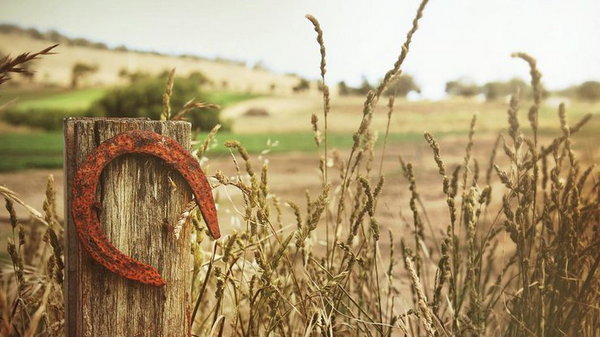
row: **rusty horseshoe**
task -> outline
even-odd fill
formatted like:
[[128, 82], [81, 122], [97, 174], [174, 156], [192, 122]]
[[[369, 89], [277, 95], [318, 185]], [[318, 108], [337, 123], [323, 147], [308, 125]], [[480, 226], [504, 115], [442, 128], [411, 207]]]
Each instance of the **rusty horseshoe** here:
[[189, 185], [211, 236], [215, 239], [220, 238], [220, 230], [218, 224], [216, 209], [210, 185], [197, 160], [174, 139], [150, 131], [135, 130], [122, 133], [103, 142], [89, 154], [84, 162], [79, 167], [73, 181], [71, 206], [73, 221], [81, 243], [92, 258], [110, 271], [128, 279], [155, 286], [164, 286], [166, 282], [154, 267], [140, 262], [126, 255], [113, 246], [106, 236], [101, 227], [97, 212], [96, 192], [101, 172], [110, 161], [122, 155], [134, 153], [151, 155], [160, 158], [169, 166], [179, 172]]

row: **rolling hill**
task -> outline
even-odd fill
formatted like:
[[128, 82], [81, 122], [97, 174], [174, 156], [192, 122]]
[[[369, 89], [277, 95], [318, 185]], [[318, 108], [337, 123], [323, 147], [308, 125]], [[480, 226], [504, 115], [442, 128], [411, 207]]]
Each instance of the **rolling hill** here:
[[[126, 79], [119, 75], [124, 70], [130, 73], [141, 71], [151, 74], [158, 74], [173, 67], [177, 68], [177, 74], [185, 76], [194, 72], [201, 72], [212, 82], [211, 86], [216, 90], [268, 94], [286, 95], [291, 93], [301, 79], [294, 75], [277, 74], [258, 67], [251, 68], [240, 62], [217, 59], [208, 59], [196, 56], [181, 56], [167, 55], [150, 52], [132, 51], [122, 47], [111, 49], [102, 44], [80, 39], [68, 38], [54, 31], [42, 33], [34, 29], [25, 29], [17, 26], [4, 24], [0, 26], [0, 55], [15, 55], [23, 52], [40, 50], [55, 43], [61, 43], [55, 50], [58, 54], [35, 61], [31, 67], [35, 72], [33, 81], [40, 84], [67, 87], [71, 84], [73, 66], [78, 63], [83, 63], [97, 68], [97, 71], [81, 80], [82, 86], [108, 86], [127, 83]], [[25, 79], [14, 76], [16, 81], [25, 81]], [[316, 85], [312, 84], [313, 90], [316, 90]]]

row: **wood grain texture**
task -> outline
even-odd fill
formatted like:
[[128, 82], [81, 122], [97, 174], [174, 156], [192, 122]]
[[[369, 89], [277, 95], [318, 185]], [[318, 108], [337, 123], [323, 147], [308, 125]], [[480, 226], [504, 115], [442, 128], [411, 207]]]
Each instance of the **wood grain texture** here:
[[[151, 156], [131, 154], [112, 160], [101, 175], [97, 199], [101, 205], [100, 222], [109, 240], [122, 252], [138, 260], [156, 267], [167, 283], [165, 287], [157, 288], [130, 281], [110, 272], [90, 258], [80, 244], [72, 222], [70, 208], [65, 206], [65, 217], [67, 226], [66, 247], [66, 336], [190, 336], [190, 226], [186, 223], [178, 240], [167, 228], [174, 225], [186, 205], [191, 199], [191, 193], [185, 181], [177, 172], [167, 167], [160, 159]], [[139, 119], [121, 119], [69, 118], [64, 121], [65, 143], [65, 205], [70, 205], [71, 182], [78, 166], [94, 148], [107, 139], [125, 131], [137, 129], [153, 131], [174, 138], [185, 148], [189, 149], [190, 123], [169, 121], [164, 122]], [[175, 184], [175, 190], [169, 181], [169, 176]]]

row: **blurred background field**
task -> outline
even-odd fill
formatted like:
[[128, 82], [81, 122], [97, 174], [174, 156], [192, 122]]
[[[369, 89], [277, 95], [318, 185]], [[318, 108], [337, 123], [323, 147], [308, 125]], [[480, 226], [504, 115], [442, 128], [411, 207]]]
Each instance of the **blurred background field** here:
[[[15, 184], [14, 179], [26, 179], [17, 190], [27, 200], [36, 201], [39, 187], [17, 172], [24, 170], [31, 176], [38, 170], [60, 176], [63, 158], [62, 119], [66, 116], [127, 116], [157, 118], [162, 108], [161, 99], [170, 68], [177, 68], [172, 103], [174, 114], [192, 100], [218, 105], [219, 109], [196, 109], [186, 112], [185, 117], [193, 123], [194, 137], [200, 143], [217, 123], [223, 125], [210, 147], [209, 158], [225, 157], [231, 152], [223, 145], [226, 140], [238, 140], [254, 155], [264, 158], [292, 155], [295, 161], [279, 160], [271, 172], [284, 175], [300, 161], [312, 161], [317, 153], [310, 121], [312, 114], [322, 110], [322, 95], [318, 81], [291, 74], [278, 74], [259, 64], [248, 65], [243, 62], [217, 58], [209, 59], [196, 56], [175, 56], [129, 50], [125, 47], [111, 48], [93, 41], [71, 38], [54, 31], [41, 31], [5, 24], [0, 26], [0, 54], [5, 55], [37, 50], [59, 42], [56, 53], [33, 61], [29, 67], [33, 75], [23, 76], [15, 75], [0, 91], [0, 184]], [[450, 144], [465, 137], [473, 114], [478, 115], [477, 136], [491, 143], [505, 127], [508, 97], [516, 88], [521, 91], [522, 105], [527, 106], [531, 100], [531, 90], [527, 80], [516, 78], [507, 81], [495, 80], [478, 84], [467, 79], [449, 79], [443, 89], [447, 95], [435, 100], [420, 95], [421, 85], [409, 73], [399, 77], [386, 93], [397, 95], [388, 141], [396, 151], [387, 155], [389, 161], [406, 149], [417, 148], [423, 143], [422, 132], [427, 131]], [[576, 146], [586, 161], [593, 162], [600, 154], [596, 146], [599, 140], [600, 123], [595, 116], [600, 114], [600, 83], [592, 80], [558, 90], [545, 91], [545, 100], [539, 115], [540, 134], [548, 139], [560, 134], [557, 113], [558, 102], [566, 102], [570, 119], [577, 120], [590, 112], [594, 117], [582, 132], [576, 135]], [[363, 110], [364, 96], [376, 83], [363, 78], [362, 83], [352, 86], [342, 81], [330, 84], [332, 97], [329, 118], [329, 147], [344, 152], [352, 145], [352, 135], [358, 126]], [[387, 108], [383, 102], [375, 110], [372, 125], [380, 147], [387, 120]], [[526, 114], [521, 113], [522, 123], [526, 123]]]
[[[299, 151], [304, 152], [315, 152], [310, 126], [311, 113], [318, 110], [321, 100], [320, 96], [277, 96], [240, 93], [214, 92], [207, 95], [206, 101], [222, 106], [221, 119], [230, 125], [229, 129], [217, 135], [212, 155], [222, 155], [230, 152], [222, 145], [225, 140], [240, 140], [252, 154], [266, 150], [276, 153]], [[62, 134], [59, 128], [62, 117], [69, 114], [67, 109], [87, 109], [106, 91], [104, 87], [91, 89], [32, 91], [7, 90], [0, 99], [4, 104], [15, 98], [14, 108], [17, 112], [13, 118], [0, 122], [0, 155], [4, 159], [0, 164], [0, 171], [6, 171], [31, 168], [62, 168]], [[450, 98], [442, 101], [414, 101], [400, 100], [396, 102], [396, 115], [391, 124], [390, 142], [421, 141], [423, 132], [428, 131], [441, 137], [466, 134], [472, 114], [478, 114], [478, 132], [492, 137], [504, 128], [506, 117], [506, 103], [502, 101], [492, 102], [480, 102], [459, 98]], [[352, 145], [352, 134], [362, 110], [363, 99], [359, 97], [339, 96], [334, 98], [330, 117], [331, 147], [345, 149]], [[540, 112], [540, 127], [542, 135], [551, 136], [558, 134], [556, 106], [545, 105]], [[573, 100], [568, 104], [569, 116], [578, 121], [585, 113], [600, 114], [600, 103]], [[594, 118], [579, 137], [598, 141], [599, 122]], [[374, 129], [381, 133], [385, 130], [386, 116], [385, 107], [380, 107], [375, 115], [373, 122]], [[205, 137], [209, 130], [198, 130], [197, 136], [199, 140]], [[258, 111], [266, 114], [258, 116], [250, 115], [248, 111]], [[593, 157], [599, 155], [590, 147], [588, 156]], [[51, 130], [45, 130], [49, 126], [53, 126]]]
[[[39, 169], [61, 176], [62, 159], [62, 119], [66, 116], [127, 116], [157, 118], [162, 108], [161, 99], [170, 69], [177, 68], [172, 101], [174, 114], [192, 101], [219, 105], [216, 109], [191, 109], [184, 116], [193, 123], [194, 137], [200, 143], [217, 123], [223, 126], [210, 147], [209, 158], [225, 157], [231, 152], [222, 145], [228, 140], [238, 140], [254, 155], [267, 158], [292, 154], [296, 161], [276, 161], [282, 168], [273, 168], [272, 172], [287, 172], [287, 168], [315, 158], [316, 153], [310, 121], [312, 114], [322, 110], [322, 96], [319, 81], [293, 74], [282, 74], [269, 70], [261, 63], [249, 64], [242, 61], [187, 55], [176, 56], [128, 49], [124, 46], [112, 47], [91, 40], [69, 37], [57, 31], [42, 31], [9, 24], [0, 24], [0, 55], [6, 55], [38, 50], [57, 43], [56, 53], [33, 61], [27, 68], [34, 72], [26, 76], [15, 75], [0, 91], [0, 184], [14, 184], [14, 175], [23, 170], [32, 175]], [[478, 114], [477, 136], [491, 143], [505, 127], [508, 97], [515, 90], [521, 90], [522, 106], [527, 106], [531, 100], [531, 89], [526, 79], [516, 78], [476, 83], [468, 78], [448, 79], [443, 89], [445, 96], [434, 99], [421, 95], [422, 85], [408, 73], [398, 78], [385, 94], [397, 96], [388, 140], [392, 147], [401, 151], [419, 146], [423, 141], [423, 132], [427, 131], [450, 144], [466, 136], [472, 115]], [[576, 147], [589, 163], [597, 159], [600, 122], [596, 118], [600, 113], [600, 83], [592, 79], [583, 83], [576, 83], [566, 88], [544, 91], [545, 100], [539, 114], [540, 135], [549, 139], [560, 133], [556, 112], [559, 102], [565, 102], [571, 119], [578, 120], [588, 112], [595, 116], [582, 132], [576, 135]], [[343, 81], [329, 84], [332, 98], [329, 119], [329, 147], [344, 152], [352, 145], [352, 134], [358, 126], [363, 111], [364, 95], [377, 84], [364, 77], [361, 83], [352, 86]], [[372, 125], [380, 146], [386, 126], [387, 108], [383, 101], [375, 110]], [[35, 197], [39, 187], [26, 180], [19, 191], [26, 199]], [[521, 113], [522, 123], [526, 123], [526, 113]]]

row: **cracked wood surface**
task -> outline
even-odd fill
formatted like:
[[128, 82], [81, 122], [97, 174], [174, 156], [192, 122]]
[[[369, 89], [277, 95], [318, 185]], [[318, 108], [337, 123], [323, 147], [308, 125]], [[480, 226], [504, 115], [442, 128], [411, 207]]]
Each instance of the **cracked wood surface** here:
[[[66, 244], [66, 326], [67, 336], [190, 336], [190, 226], [186, 223], [178, 240], [168, 228], [174, 225], [184, 208], [191, 200], [191, 191], [182, 177], [163, 163], [161, 159], [149, 155], [127, 154], [110, 162], [101, 174], [97, 197], [101, 205], [100, 222], [108, 238], [116, 248], [133, 258], [156, 267], [167, 283], [165, 287], [157, 288], [132, 281], [110, 272], [93, 260], [81, 246], [73, 224], [69, 206], [64, 208], [67, 229]], [[137, 129], [153, 131], [170, 137], [178, 141], [184, 148], [189, 149], [190, 123], [169, 121], [164, 122], [141, 119], [70, 118], [65, 120], [65, 205], [70, 205], [71, 184], [77, 168], [91, 151], [102, 142], [125, 131]], [[175, 189], [169, 181], [169, 177], [174, 181]]]

